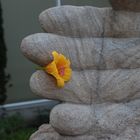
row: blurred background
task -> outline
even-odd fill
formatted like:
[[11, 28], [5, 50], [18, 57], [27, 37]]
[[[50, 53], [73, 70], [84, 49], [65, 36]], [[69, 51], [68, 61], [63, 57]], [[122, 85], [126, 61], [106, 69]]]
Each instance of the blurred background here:
[[60, 102], [56, 102], [48, 100], [44, 100], [32, 93], [29, 87], [29, 80], [31, 76], [36, 70], [37, 66], [29, 61], [21, 54], [20, 49], [20, 44], [23, 38], [29, 35], [34, 33], [43, 32], [38, 21], [38, 15], [44, 10], [48, 8], [60, 5], [75, 5], [80, 6], [80, 5], [84, 6], [85, 5], [101, 7], [106, 7], [110, 6], [108, 0], [0, 0], [1, 7], [0, 12], [0, 71], [0, 129], [0, 140], [27, 140], [32, 133], [37, 130], [38, 126], [44, 123], [49, 123], [49, 114], [52, 107]]

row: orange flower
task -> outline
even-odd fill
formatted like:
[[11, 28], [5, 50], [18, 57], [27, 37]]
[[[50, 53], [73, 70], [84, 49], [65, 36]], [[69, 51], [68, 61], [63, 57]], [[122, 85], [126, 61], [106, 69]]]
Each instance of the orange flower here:
[[65, 82], [69, 81], [71, 77], [72, 71], [70, 67], [70, 63], [69, 59], [67, 59], [64, 55], [60, 54], [55, 51], [52, 52], [52, 53], [54, 60], [44, 68], [46, 72], [50, 74], [56, 78], [57, 82], [57, 86], [60, 87], [64, 87], [65, 83]]

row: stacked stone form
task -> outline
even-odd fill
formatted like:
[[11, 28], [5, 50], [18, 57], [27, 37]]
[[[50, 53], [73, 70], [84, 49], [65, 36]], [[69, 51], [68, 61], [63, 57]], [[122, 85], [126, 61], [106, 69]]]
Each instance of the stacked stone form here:
[[140, 23], [140, 12], [116, 11], [110, 8], [99, 8], [87, 6], [83, 7], [69, 6], [62, 6], [49, 9], [40, 14], [39, 18], [42, 28], [48, 33], [40, 33], [29, 36], [22, 40], [21, 49], [26, 57], [37, 64], [44, 66], [52, 60], [51, 52], [55, 50], [63, 54], [70, 59], [73, 71], [72, 80], [66, 84], [64, 88], [60, 89], [56, 87], [56, 82], [54, 78], [43, 71], [39, 70], [32, 75], [30, 82], [30, 86], [33, 92], [45, 98], [50, 99], [63, 101], [64, 103], [58, 105], [53, 108], [50, 115], [50, 124], [45, 124], [40, 127], [38, 131], [31, 136], [30, 140], [140, 140]]

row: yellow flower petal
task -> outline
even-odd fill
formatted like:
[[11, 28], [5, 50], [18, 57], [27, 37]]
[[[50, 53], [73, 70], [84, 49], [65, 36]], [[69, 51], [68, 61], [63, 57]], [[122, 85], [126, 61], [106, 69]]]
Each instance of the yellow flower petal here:
[[69, 59], [67, 59], [64, 55], [60, 54], [59, 54], [55, 51], [53, 51], [52, 54], [54, 58], [55, 64], [56, 62], [57, 67], [64, 66], [69, 67], [70, 65], [70, 63]]
[[69, 81], [71, 77], [72, 73], [72, 70], [70, 68], [66, 68], [65, 71], [65, 72], [64, 76], [61, 77], [65, 80], [63, 81]]
[[57, 82], [57, 86], [59, 87], [63, 87], [65, 84], [65, 82], [70, 80], [72, 73], [72, 71], [70, 67], [70, 63], [69, 59], [67, 59], [64, 55], [60, 54], [55, 51], [52, 52], [52, 53], [54, 60], [49, 64], [45, 67], [45, 71], [50, 74], [54, 76], [56, 78]]
[[47, 72], [55, 77], [58, 77], [59, 76], [57, 68], [55, 62], [54, 61], [52, 62], [45, 67], [45, 69]]
[[59, 59], [59, 54], [55, 51], [52, 52], [52, 53], [55, 63], [57, 63]]
[[62, 78], [58, 78], [60, 79], [57, 79], [57, 86], [61, 88], [64, 87], [65, 84], [63, 79]]

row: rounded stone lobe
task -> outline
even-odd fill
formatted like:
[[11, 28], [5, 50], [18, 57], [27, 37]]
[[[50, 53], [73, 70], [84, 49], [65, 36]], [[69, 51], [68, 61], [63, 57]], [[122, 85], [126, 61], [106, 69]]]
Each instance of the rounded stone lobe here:
[[92, 114], [90, 106], [74, 104], [60, 104], [62, 105], [57, 105], [52, 111], [50, 117], [50, 122], [51, 124], [58, 133], [65, 135], [80, 135], [84, 134], [90, 130], [92, 126]]

